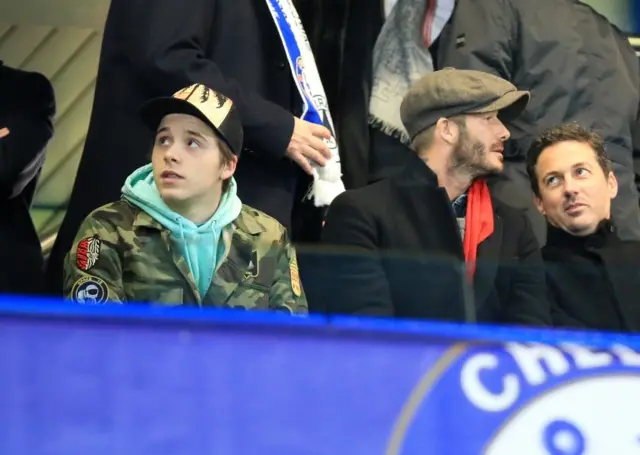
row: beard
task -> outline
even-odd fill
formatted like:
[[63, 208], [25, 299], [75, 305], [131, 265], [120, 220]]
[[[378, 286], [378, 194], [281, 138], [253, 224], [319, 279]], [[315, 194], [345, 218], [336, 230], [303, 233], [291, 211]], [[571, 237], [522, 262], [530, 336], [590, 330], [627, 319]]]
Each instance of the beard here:
[[456, 173], [463, 173], [472, 177], [472, 179], [500, 174], [502, 170], [488, 162], [487, 151], [487, 147], [476, 139], [471, 137], [463, 127], [460, 133], [459, 139], [450, 156], [450, 169]]

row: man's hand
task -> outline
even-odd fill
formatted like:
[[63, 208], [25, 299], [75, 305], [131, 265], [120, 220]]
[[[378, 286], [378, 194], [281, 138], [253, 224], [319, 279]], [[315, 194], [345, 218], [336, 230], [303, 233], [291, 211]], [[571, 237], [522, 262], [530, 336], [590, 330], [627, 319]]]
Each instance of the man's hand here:
[[321, 166], [326, 164], [327, 159], [331, 157], [331, 152], [328, 145], [323, 141], [331, 139], [331, 133], [326, 127], [305, 121], [294, 116], [294, 129], [286, 154], [289, 158], [296, 162], [307, 174], [312, 175], [313, 170], [308, 160], [311, 160]]
[[10, 131], [8, 128], [1, 128], [0, 131], [0, 139], [5, 137], [9, 135]]

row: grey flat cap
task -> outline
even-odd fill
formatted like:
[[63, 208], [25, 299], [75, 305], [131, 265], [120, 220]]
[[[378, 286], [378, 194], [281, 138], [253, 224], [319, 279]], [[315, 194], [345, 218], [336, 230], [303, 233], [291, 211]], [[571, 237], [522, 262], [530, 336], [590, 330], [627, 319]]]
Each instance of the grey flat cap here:
[[439, 119], [466, 114], [484, 113], [499, 111], [501, 120], [506, 121], [515, 119], [525, 110], [530, 98], [530, 93], [526, 91], [518, 91], [514, 85], [507, 81], [491, 74], [473, 70], [460, 70], [452, 68], [445, 68], [428, 74], [412, 85], [402, 102], [400, 109], [401, 119], [411, 139], [424, 130], [436, 124]]

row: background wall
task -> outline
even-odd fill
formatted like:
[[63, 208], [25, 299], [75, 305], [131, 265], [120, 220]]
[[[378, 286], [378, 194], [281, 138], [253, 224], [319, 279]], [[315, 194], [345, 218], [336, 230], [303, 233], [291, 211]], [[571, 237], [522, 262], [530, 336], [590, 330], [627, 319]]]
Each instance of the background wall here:
[[583, 0], [583, 3], [589, 4], [608, 18], [612, 22], [616, 24], [621, 29], [631, 35], [640, 35], [640, 8], [637, 4], [638, 0]]

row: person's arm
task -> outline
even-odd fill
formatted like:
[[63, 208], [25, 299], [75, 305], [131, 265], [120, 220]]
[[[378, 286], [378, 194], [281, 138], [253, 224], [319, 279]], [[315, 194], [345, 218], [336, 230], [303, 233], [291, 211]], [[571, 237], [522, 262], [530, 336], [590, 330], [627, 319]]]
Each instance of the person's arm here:
[[518, 256], [511, 272], [510, 293], [506, 305], [506, 322], [518, 324], [542, 326], [548, 326], [552, 325], [550, 307], [547, 298], [545, 271], [541, 253], [528, 217], [523, 213], [518, 227], [520, 233], [518, 241]]
[[94, 304], [111, 302], [116, 303], [125, 303], [125, 295], [122, 280], [122, 269], [121, 258], [118, 252], [120, 238], [114, 221], [113, 212], [106, 213], [99, 209], [87, 217], [82, 224], [76, 237], [72, 248], [65, 258], [63, 279], [64, 287], [64, 295], [69, 299], [77, 303]]
[[19, 72], [10, 68], [2, 68], [2, 72], [13, 72], [10, 78], [13, 86], [5, 89], [12, 90], [19, 89], [28, 95], [29, 102], [25, 102], [22, 106], [18, 103], [10, 108], [6, 115], [0, 116], [0, 199], [5, 199], [11, 196], [12, 190], [27, 167], [42, 154], [53, 133], [52, 119], [55, 112], [55, 99], [52, 85], [44, 76], [34, 73]]
[[[239, 111], [244, 129], [245, 147], [273, 153], [275, 158], [283, 158], [294, 129], [294, 119], [291, 113], [274, 103], [266, 100], [256, 93], [240, 86], [238, 82], [224, 73], [224, 69], [208, 58], [205, 49], [209, 48], [216, 22], [217, 10], [224, 7], [233, 7], [231, 2], [220, 0], [191, 0], [184, 5], [172, 0], [156, 0], [152, 3], [140, 0], [123, 1], [126, 5], [126, 12], [108, 19], [113, 20], [109, 26], [119, 29], [111, 31], [110, 39], [124, 39], [130, 46], [130, 60], [146, 84], [153, 88], [153, 92], [164, 95], [169, 95], [179, 89], [195, 83], [202, 83], [232, 99]], [[234, 25], [225, 23], [225, 28]]]
[[516, 31], [517, 19], [509, 1], [499, 0], [458, 0], [452, 18], [443, 31], [438, 46], [438, 68], [449, 67], [482, 71], [496, 75], [507, 80], [511, 80], [514, 55], [512, 50], [517, 47], [517, 35]]
[[390, 317], [394, 315], [393, 304], [388, 282], [378, 248], [376, 224], [373, 219], [351, 198], [351, 194], [347, 192], [337, 197], [329, 208], [322, 234], [322, 242], [325, 246], [318, 268], [323, 281], [314, 287], [325, 291], [318, 293], [319, 306], [325, 307], [329, 313]]
[[299, 268], [295, 249], [289, 240], [285, 230], [278, 245], [278, 250], [274, 280], [269, 292], [269, 308], [275, 310], [285, 308], [289, 309], [293, 314], [304, 314], [308, 313], [308, 306], [306, 296], [300, 280]]

